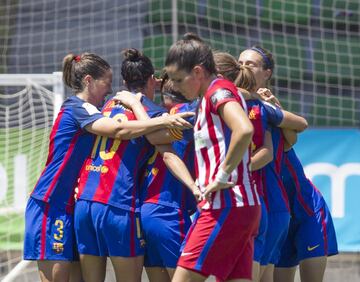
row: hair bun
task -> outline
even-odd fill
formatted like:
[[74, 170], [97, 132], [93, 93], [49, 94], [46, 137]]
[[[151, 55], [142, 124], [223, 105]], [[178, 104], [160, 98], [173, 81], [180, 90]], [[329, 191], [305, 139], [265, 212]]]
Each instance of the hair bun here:
[[138, 61], [142, 55], [141, 52], [136, 49], [132, 48], [128, 48], [130, 49], [126, 49], [122, 52], [125, 59], [127, 60], [134, 61]]
[[192, 40], [200, 42], [204, 42], [203, 41], [197, 34], [190, 32], [186, 33], [182, 36], [183, 41], [184, 40], [188, 40], [188, 41]]

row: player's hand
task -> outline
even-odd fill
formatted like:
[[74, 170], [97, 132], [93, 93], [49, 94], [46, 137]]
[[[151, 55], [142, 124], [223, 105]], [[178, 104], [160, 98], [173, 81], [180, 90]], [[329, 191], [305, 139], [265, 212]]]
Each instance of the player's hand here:
[[194, 183], [192, 186], [192, 192], [197, 202], [199, 202], [203, 200], [204, 198], [202, 193], [199, 187]]
[[209, 202], [211, 202], [211, 195], [212, 193], [223, 189], [227, 189], [234, 186], [234, 183], [232, 182], [221, 183], [216, 181], [213, 181], [206, 186], [205, 191], [203, 195], [204, 198]]
[[135, 104], [141, 103], [141, 99], [142, 95], [141, 93], [134, 94], [128, 91], [122, 90], [124, 91], [117, 92], [113, 99], [115, 102], [120, 103], [127, 107], [131, 109]]
[[281, 106], [281, 104], [277, 97], [267, 88], [260, 88], [257, 90], [257, 94], [261, 97], [260, 98], [265, 101], [273, 104], [279, 107], [279, 108], [283, 108]]
[[170, 129], [188, 129], [193, 127], [193, 125], [189, 122], [184, 119], [195, 115], [195, 113], [191, 112], [184, 112], [182, 113], [178, 113], [170, 115], [162, 116], [162, 117], [164, 120], [165, 126]]

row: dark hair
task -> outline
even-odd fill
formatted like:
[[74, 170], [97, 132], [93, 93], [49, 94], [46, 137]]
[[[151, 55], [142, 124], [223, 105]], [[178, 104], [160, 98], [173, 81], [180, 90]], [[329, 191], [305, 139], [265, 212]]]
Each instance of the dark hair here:
[[275, 64], [272, 53], [266, 49], [260, 46], [256, 45], [255, 45], [248, 49], [254, 51], [261, 55], [263, 62], [263, 67], [266, 71], [266, 69], [270, 69], [272, 71], [274, 70]]
[[233, 82], [237, 87], [242, 88], [250, 92], [254, 92], [256, 89], [256, 80], [254, 74], [249, 66], [241, 66], [238, 62], [233, 56], [228, 53], [224, 52], [214, 52], [214, 58], [218, 74], [221, 74], [224, 78]]
[[182, 36], [183, 41], [184, 40], [192, 40], [204, 43], [204, 42], [197, 34], [190, 32], [186, 33]]
[[162, 75], [161, 87], [160, 85], [161, 99], [163, 103], [164, 101], [164, 96], [166, 96], [172, 99], [174, 101], [172, 102], [181, 103], [186, 103], [191, 102], [185, 98], [180, 92], [175, 90], [174, 87], [173, 83], [169, 78], [166, 72]]
[[98, 79], [105, 75], [106, 72], [111, 69], [110, 65], [103, 59], [99, 56], [95, 54], [91, 53], [84, 53], [80, 55], [76, 55], [71, 53], [64, 57], [63, 62], [63, 80], [66, 85], [71, 88], [76, 92], [81, 92], [84, 88], [83, 82], [83, 78], [87, 75], [89, 75], [95, 79]]
[[166, 57], [165, 66], [176, 65], [179, 70], [183, 70], [189, 72], [197, 65], [201, 65], [211, 74], [216, 74], [216, 70], [212, 52], [211, 48], [206, 44], [197, 36], [193, 34], [189, 33], [184, 35], [184, 39], [178, 41], [171, 46]]
[[145, 55], [138, 50], [133, 48], [129, 48], [131, 49], [126, 49], [122, 51], [124, 58], [121, 68], [121, 72], [122, 76], [128, 87], [130, 91], [142, 89], [144, 88], [148, 80], [154, 73], [154, 68], [150, 59]]

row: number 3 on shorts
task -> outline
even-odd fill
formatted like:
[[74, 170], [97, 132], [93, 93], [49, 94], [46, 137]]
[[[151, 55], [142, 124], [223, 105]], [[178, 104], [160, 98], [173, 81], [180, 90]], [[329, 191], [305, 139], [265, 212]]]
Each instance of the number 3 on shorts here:
[[55, 231], [54, 235], [54, 239], [58, 240], [60, 241], [63, 237], [63, 232], [64, 232], [63, 230], [64, 224], [62, 220], [57, 219], [55, 222], [55, 226], [57, 227], [56, 232], [57, 230], [57, 234]]

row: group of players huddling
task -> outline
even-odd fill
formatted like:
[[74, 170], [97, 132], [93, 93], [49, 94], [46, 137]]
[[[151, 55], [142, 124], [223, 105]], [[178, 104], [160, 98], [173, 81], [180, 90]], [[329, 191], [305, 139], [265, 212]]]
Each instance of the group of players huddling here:
[[106, 96], [112, 92], [112, 71], [110, 65], [95, 53], [68, 54], [63, 61], [63, 81], [75, 94], [64, 102], [51, 131], [48, 158], [44, 169], [28, 201], [25, 218], [24, 260], [37, 260], [41, 281], [105, 281], [106, 261], [110, 258], [117, 281], [140, 281], [144, 265], [150, 281], [205, 281], [211, 274], [219, 281], [242, 281], [283, 282], [294, 281], [296, 267], [300, 265], [301, 281], [322, 281], [328, 256], [337, 254], [337, 244], [331, 216], [322, 195], [306, 177], [303, 168], [292, 147], [296, 142], [297, 134], [306, 129], [307, 123], [304, 118], [283, 109], [279, 101], [267, 87], [275, 66], [272, 54], [261, 46], [254, 46], [241, 52], [238, 60], [226, 52], [214, 51], [197, 35], [189, 33], [169, 48], [165, 63], [164, 73], [161, 83], [162, 107], [152, 102], [158, 82], [154, 75], [154, 68], [149, 58], [136, 49], [125, 49], [121, 72], [127, 90], [119, 92], [101, 108]]

